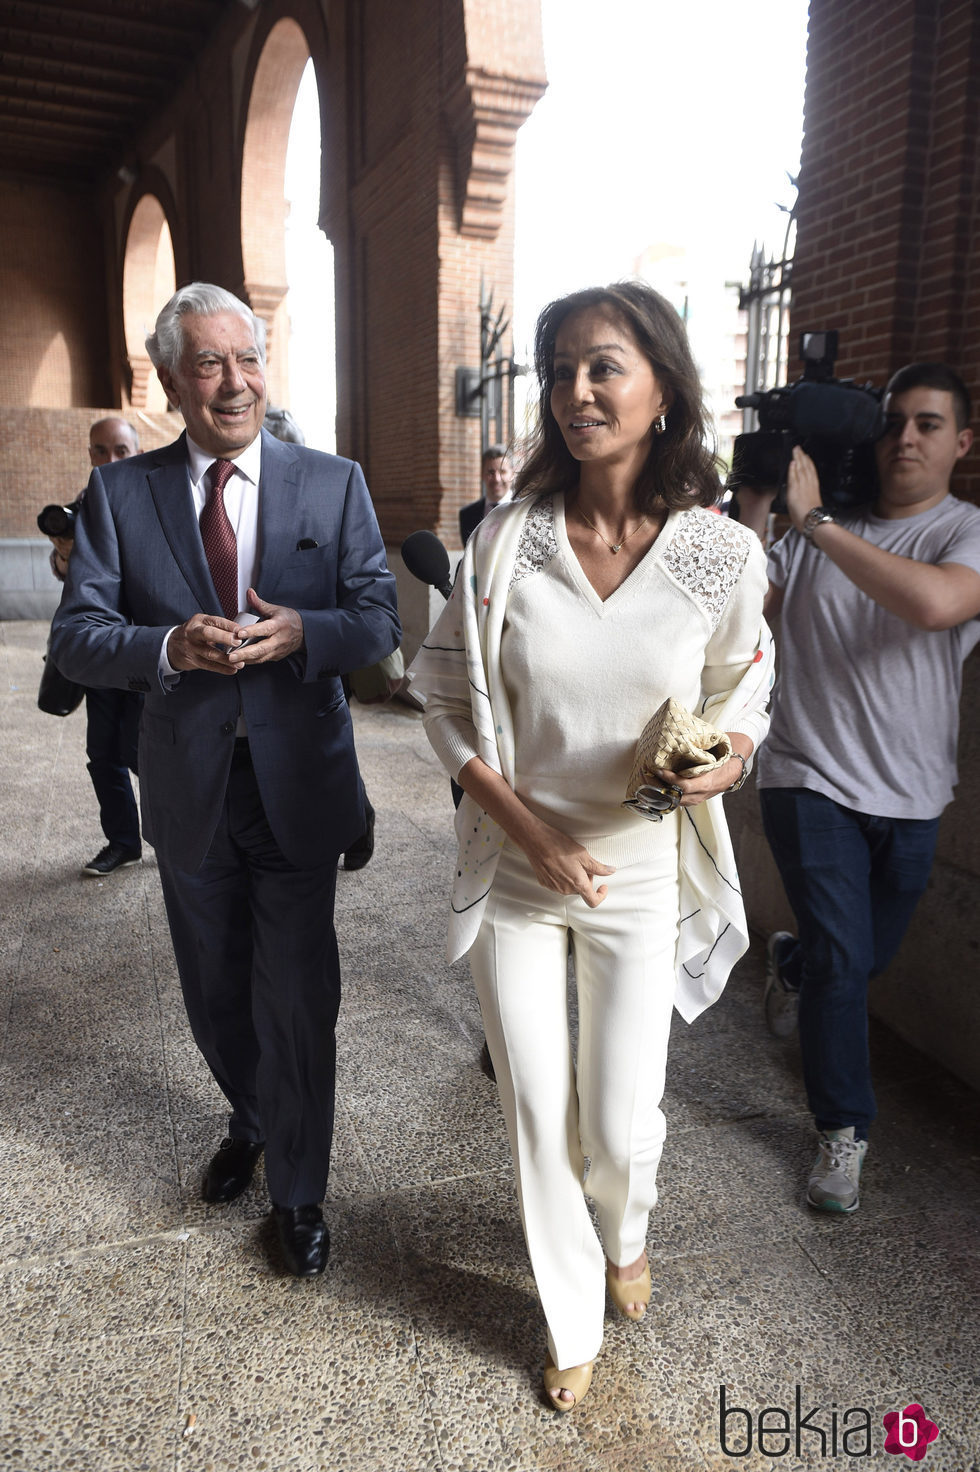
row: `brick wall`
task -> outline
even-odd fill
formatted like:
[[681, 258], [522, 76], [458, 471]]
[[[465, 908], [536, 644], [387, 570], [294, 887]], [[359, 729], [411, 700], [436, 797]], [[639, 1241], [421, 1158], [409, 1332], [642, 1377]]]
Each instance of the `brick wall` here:
[[338, 244], [338, 299], [346, 281], [349, 325], [337, 338], [350, 343], [349, 373], [339, 350], [338, 447], [363, 462], [386, 540], [396, 546], [413, 529], [430, 528], [458, 548], [458, 508], [479, 495], [480, 422], [455, 415], [455, 370], [479, 365], [479, 305], [481, 279], [499, 304], [513, 304], [513, 145], [517, 128], [544, 87], [539, 14], [523, 0], [463, 0], [441, 7], [424, 0], [401, 6], [397, 25], [385, 0], [365, 0], [357, 7], [348, 100], [350, 242]]
[[101, 223], [84, 191], [54, 189], [46, 185], [0, 180], [0, 300], [4, 304], [0, 325], [0, 404], [67, 408], [110, 398]]
[[[976, 404], [980, 399], [980, 269], [976, 247], [980, 150], [977, 145], [980, 116], [980, 7], [968, 0], [821, 0], [811, 5], [804, 137], [801, 163], [798, 240], [794, 268], [792, 332], [835, 326], [842, 336], [838, 373], [882, 384], [897, 367], [916, 359], [948, 360], [966, 379]], [[980, 456], [965, 461], [955, 481], [957, 492], [980, 502]]]
[[[13, 422], [0, 438], [0, 524], [8, 535], [28, 534], [43, 486], [83, 472], [87, 408], [61, 454], [53, 449], [65, 430], [53, 412], [94, 403], [127, 404], [131, 377], [123, 328], [122, 285], [129, 221], [147, 190], [160, 200], [171, 230], [177, 280], [210, 279], [249, 296], [255, 309], [275, 319], [269, 381], [276, 383], [282, 289], [274, 232], [282, 229], [281, 126], [267, 127], [278, 98], [298, 81], [304, 41], [315, 62], [324, 128], [321, 219], [334, 246], [336, 269], [339, 451], [363, 461], [386, 540], [395, 546], [413, 529], [430, 526], [458, 545], [456, 511], [479, 492], [479, 422], [454, 415], [455, 369], [479, 364], [479, 300], [481, 277], [501, 305], [513, 300], [513, 148], [517, 130], [545, 86], [537, 0], [531, 0], [272, 0], [259, 7], [230, 6], [180, 93], [157, 114], [126, 158], [139, 169], [134, 184], [121, 183], [111, 168], [99, 188], [73, 192], [0, 183], [0, 281], [6, 308], [3, 403], [52, 412], [48, 426]], [[248, 128], [253, 95], [263, 127]], [[24, 459], [18, 448], [29, 440], [38, 448]], [[239, 198], [247, 205], [244, 248]]]
[[[7, 407], [0, 415], [0, 538], [40, 536], [35, 520], [43, 505], [55, 502], [63, 504], [76, 498], [89, 477], [88, 440], [90, 425], [103, 416], [120, 413], [115, 408], [39, 408]], [[171, 442], [184, 428], [179, 414], [124, 414], [136, 428], [143, 451]]]

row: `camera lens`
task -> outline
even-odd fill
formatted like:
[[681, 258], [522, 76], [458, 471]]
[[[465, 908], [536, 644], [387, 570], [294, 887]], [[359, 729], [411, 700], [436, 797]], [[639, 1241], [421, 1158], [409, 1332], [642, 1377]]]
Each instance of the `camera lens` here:
[[72, 536], [75, 518], [75, 513], [70, 508], [55, 504], [51, 504], [44, 507], [37, 517], [37, 524], [42, 533], [50, 537]]

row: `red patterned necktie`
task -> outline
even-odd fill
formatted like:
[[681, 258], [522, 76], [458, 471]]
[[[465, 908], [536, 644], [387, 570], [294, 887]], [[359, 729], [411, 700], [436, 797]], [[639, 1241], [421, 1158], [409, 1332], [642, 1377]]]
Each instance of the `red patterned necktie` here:
[[223, 497], [224, 488], [234, 469], [233, 462], [219, 458], [209, 467], [210, 486], [199, 523], [205, 551], [221, 607], [226, 617], [234, 620], [238, 612], [238, 563], [236, 538], [225, 508]]

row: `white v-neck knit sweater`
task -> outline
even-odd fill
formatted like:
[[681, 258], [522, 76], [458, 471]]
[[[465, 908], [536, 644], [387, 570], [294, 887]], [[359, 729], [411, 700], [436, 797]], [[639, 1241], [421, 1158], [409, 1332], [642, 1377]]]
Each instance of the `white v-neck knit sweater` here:
[[[591, 586], [568, 541], [561, 495], [532, 511], [534, 553], [512, 579], [501, 636], [500, 664], [514, 731], [515, 790], [533, 813], [583, 843], [597, 860], [619, 866], [641, 859], [666, 837], [666, 825], [653, 824], [622, 806], [637, 741], [645, 724], [669, 695], [710, 721], [752, 662], [759, 640], [759, 612], [766, 585], [765, 559], [757, 540], [741, 527], [703, 511], [673, 512], [655, 543], [618, 589], [603, 602]], [[437, 753], [454, 774], [477, 752], [475, 733], [466, 713], [429, 709], [426, 729]], [[757, 746], [769, 724], [763, 710], [745, 712], [729, 729], [744, 731]]]

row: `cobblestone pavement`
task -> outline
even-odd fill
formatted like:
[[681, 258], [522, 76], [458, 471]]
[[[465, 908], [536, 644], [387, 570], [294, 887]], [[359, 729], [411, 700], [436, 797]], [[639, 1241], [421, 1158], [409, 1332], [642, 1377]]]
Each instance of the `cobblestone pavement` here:
[[719, 1468], [794, 1469], [852, 1464], [896, 1468], [884, 1448], [883, 1414], [919, 1402], [940, 1429], [922, 1464], [931, 1472], [967, 1472], [978, 1467], [978, 1163], [976, 1095], [878, 1026], [873, 1037], [880, 1106], [858, 1214], [839, 1220], [808, 1211], [801, 1192], [814, 1149], [794, 1044], [771, 1041], [761, 1020], [761, 941], [740, 964], [722, 1000], [691, 1029], [676, 1020], [665, 1104], [669, 1130], [649, 1243], [655, 1286], [651, 1312], [639, 1327], [611, 1318], [592, 1393], [579, 1412], [559, 1418], [539, 1398], [545, 1332], [525, 1260], [496, 1090], [477, 1067], [482, 1028], [464, 967], [444, 964], [445, 905], [453, 854], [448, 787], [408, 706], [355, 710], [359, 749], [377, 820], [377, 855], [363, 872], [339, 875], [338, 923], [344, 963], [337, 1134], [328, 1210], [334, 1249], [324, 1278], [303, 1283], [281, 1275], [266, 1257], [268, 1202], [262, 1178], [233, 1206], [209, 1209], [198, 1199], [201, 1170], [224, 1130], [223, 1102], [188, 1037], [153, 858], [104, 880], [80, 878], [79, 868], [102, 844], [85, 766], [83, 713], [58, 721], [35, 710], [45, 625], [0, 624], [3, 803], [0, 1016], [2, 1020], [0, 1242], [0, 1466], [19, 1472], [553, 1472], [715, 1472]]

